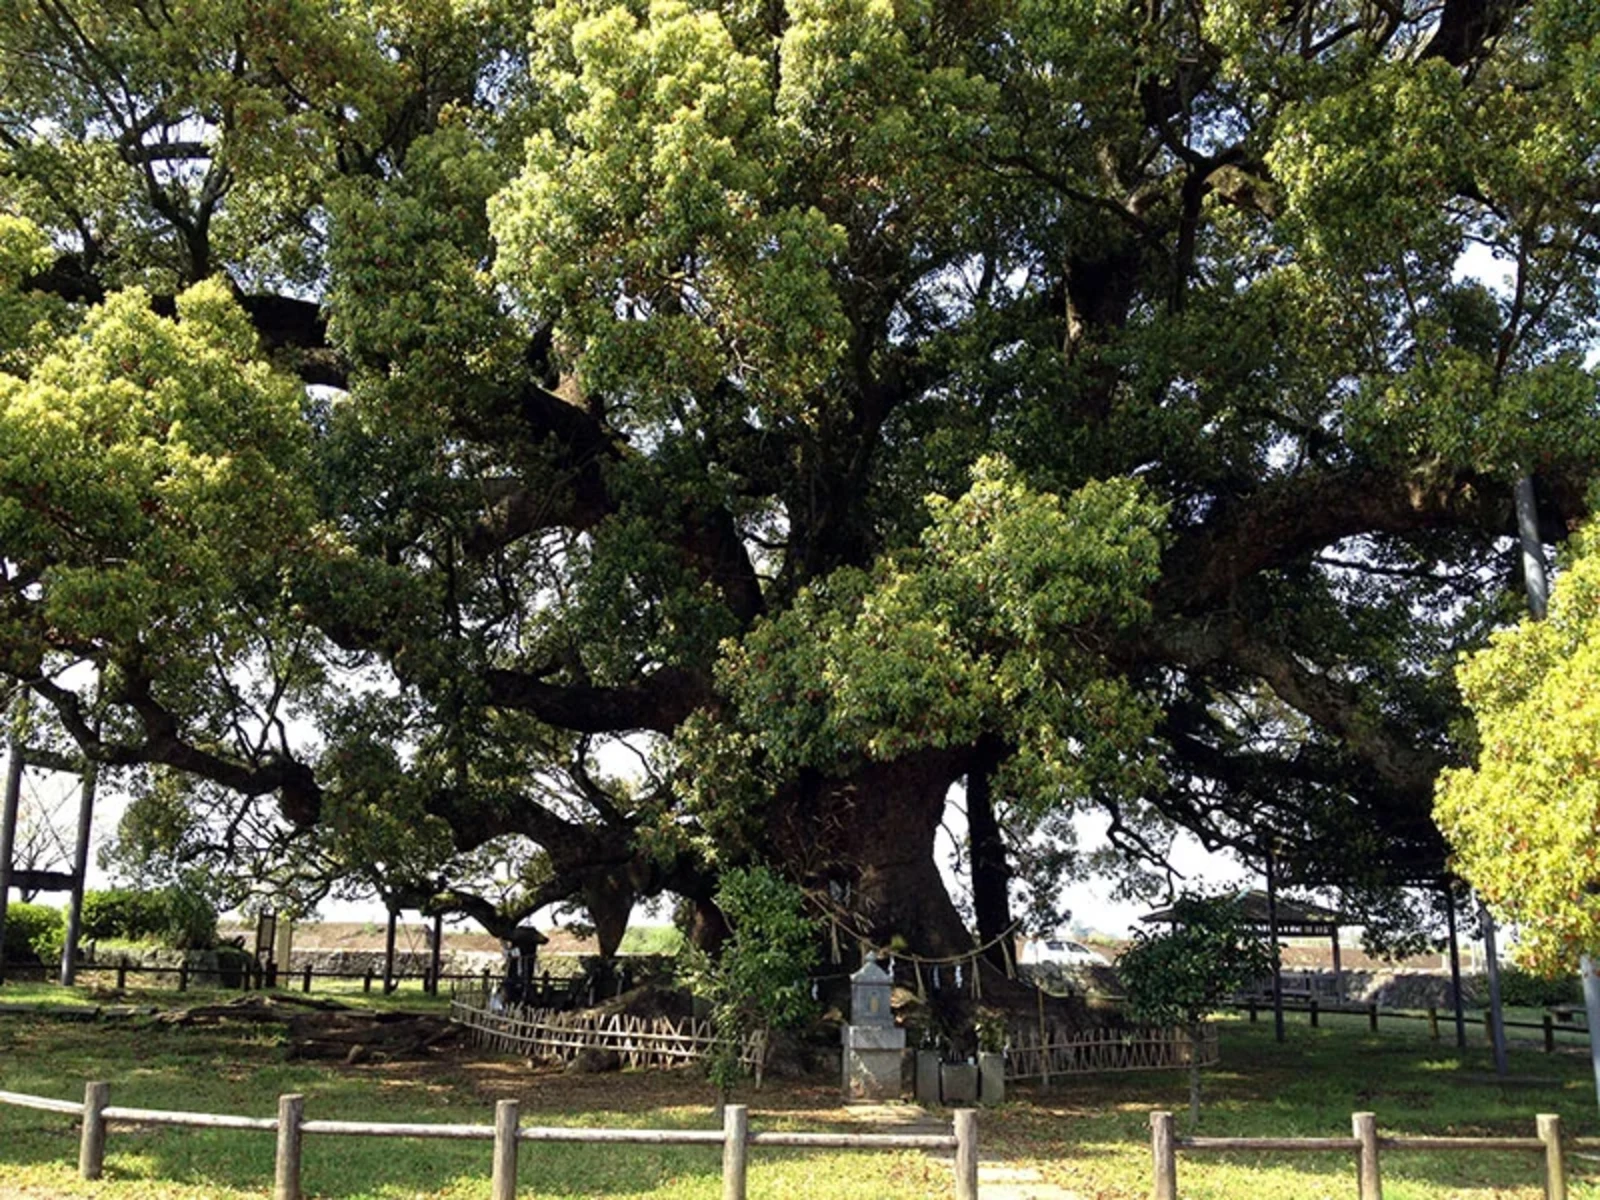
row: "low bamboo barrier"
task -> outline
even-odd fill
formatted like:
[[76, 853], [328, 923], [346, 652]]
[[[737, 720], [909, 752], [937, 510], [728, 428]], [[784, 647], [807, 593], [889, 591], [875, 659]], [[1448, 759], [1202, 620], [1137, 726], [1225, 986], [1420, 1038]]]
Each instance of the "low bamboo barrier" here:
[[518, 1101], [498, 1101], [493, 1125], [394, 1123], [305, 1119], [304, 1097], [295, 1093], [279, 1096], [277, 1118], [262, 1118], [111, 1106], [108, 1082], [87, 1082], [82, 1103], [0, 1091], [0, 1103], [81, 1117], [79, 1173], [84, 1180], [98, 1180], [103, 1173], [108, 1131], [112, 1125], [171, 1126], [270, 1132], [276, 1135], [273, 1200], [300, 1200], [303, 1142], [307, 1136], [390, 1137], [479, 1140], [492, 1142], [491, 1200], [515, 1200], [518, 1147], [524, 1142], [722, 1146], [722, 1200], [746, 1200], [749, 1148], [831, 1149], [953, 1151], [955, 1200], [978, 1200], [978, 1155], [976, 1110], [955, 1110], [950, 1134], [858, 1134], [810, 1132], [751, 1132], [746, 1105], [727, 1105], [721, 1130], [665, 1130], [521, 1126]]
[[[1373, 1112], [1353, 1113], [1351, 1138], [1234, 1137], [1177, 1137], [1172, 1112], [1151, 1112], [1151, 1141], [1155, 1200], [1177, 1200], [1177, 1151], [1244, 1151], [1327, 1152], [1354, 1154], [1356, 1161], [1359, 1200], [1382, 1200], [1380, 1151], [1523, 1151], [1543, 1154], [1545, 1200], [1567, 1200], [1560, 1116], [1555, 1114], [1538, 1114], [1535, 1137], [1489, 1137], [1379, 1136]], [[1592, 1148], [1592, 1138], [1573, 1142], [1576, 1147]]]
[[1013, 1029], [1005, 1052], [1007, 1081], [1038, 1078], [1048, 1082], [1052, 1077], [1081, 1074], [1185, 1068], [1197, 1061], [1202, 1066], [1216, 1065], [1221, 1059], [1215, 1026], [1203, 1025], [1198, 1047], [1187, 1030], [1176, 1028], [1141, 1028], [1137, 1029], [1097, 1028], [1082, 1031], [1069, 1037], [1047, 1036], [1027, 1028]]
[[[499, 1012], [458, 998], [451, 1001], [451, 1019], [468, 1030], [469, 1041], [479, 1049], [570, 1061], [589, 1050], [616, 1053], [623, 1068], [668, 1067], [709, 1057], [718, 1040], [710, 1020], [635, 1017], [619, 1014], [515, 1007]], [[763, 1042], [756, 1036], [741, 1047], [741, 1061], [753, 1067], [761, 1056]]]

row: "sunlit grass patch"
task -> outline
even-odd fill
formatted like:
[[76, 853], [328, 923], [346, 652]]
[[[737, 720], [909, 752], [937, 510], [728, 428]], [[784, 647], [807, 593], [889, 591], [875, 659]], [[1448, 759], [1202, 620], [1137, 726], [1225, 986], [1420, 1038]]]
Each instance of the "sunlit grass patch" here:
[[[693, 1070], [578, 1076], [532, 1071], [516, 1058], [463, 1054], [355, 1067], [289, 1060], [277, 1026], [182, 1027], [151, 1022], [81, 1023], [36, 1016], [0, 1016], [0, 1088], [77, 1101], [88, 1078], [110, 1080], [113, 1104], [269, 1117], [280, 1093], [304, 1094], [307, 1118], [491, 1124], [496, 1099], [517, 1097], [525, 1125], [717, 1129], [711, 1087]], [[1371, 1034], [1363, 1028], [1288, 1027], [1286, 1045], [1274, 1043], [1271, 1023], [1238, 1020], [1222, 1025], [1224, 1065], [1206, 1075], [1201, 1134], [1239, 1136], [1349, 1136], [1352, 1111], [1374, 1111], [1382, 1134], [1532, 1134], [1535, 1112], [1560, 1112], [1571, 1135], [1600, 1136], [1588, 1056], [1513, 1049], [1514, 1087], [1495, 1082], [1487, 1046], [1433, 1043], [1419, 1025]], [[260, 1200], [272, 1190], [273, 1137], [269, 1133], [116, 1127], [110, 1136], [105, 1181], [91, 1186], [76, 1180], [77, 1138], [74, 1118], [0, 1106], [0, 1192], [9, 1197], [91, 1197], [95, 1200]], [[1141, 1200], [1150, 1193], [1149, 1112], [1159, 1107], [1183, 1113], [1187, 1086], [1180, 1072], [1062, 1078], [1053, 1089], [1015, 1088], [1010, 1101], [979, 1116], [984, 1159], [1032, 1169], [1040, 1179], [1094, 1200]], [[303, 1179], [307, 1194], [337, 1200], [483, 1200], [489, 1195], [489, 1143], [306, 1136]], [[518, 1195], [538, 1200], [632, 1197], [638, 1200], [717, 1200], [720, 1164], [716, 1147], [522, 1144]], [[750, 1159], [750, 1195], [785, 1200], [911, 1200], [952, 1194], [949, 1158], [910, 1152], [805, 1151], [753, 1146]], [[1354, 1196], [1354, 1154], [1215, 1154], [1185, 1151], [1179, 1155], [1180, 1193], [1188, 1200], [1304, 1200]], [[1542, 1195], [1539, 1162], [1533, 1153], [1386, 1153], [1382, 1154], [1387, 1200], [1535, 1200]], [[813, 1079], [744, 1092], [754, 1129], [861, 1128], [831, 1079]], [[1568, 1168], [1574, 1200], [1600, 1200], [1600, 1162], [1572, 1157]]]

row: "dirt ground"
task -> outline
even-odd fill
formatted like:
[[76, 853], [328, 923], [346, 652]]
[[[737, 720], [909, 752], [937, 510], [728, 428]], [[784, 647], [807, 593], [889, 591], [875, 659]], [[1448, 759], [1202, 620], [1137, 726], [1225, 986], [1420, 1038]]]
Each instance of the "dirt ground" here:
[[[502, 1099], [518, 1099], [525, 1112], [600, 1111], [630, 1113], [705, 1105], [708, 1110], [715, 1104], [715, 1092], [699, 1067], [588, 1074], [571, 1073], [558, 1067], [531, 1067], [520, 1059], [487, 1055], [470, 1047], [448, 1048], [421, 1060], [342, 1066], [337, 1069], [392, 1085], [457, 1090], [464, 1085], [487, 1105]], [[759, 1092], [737, 1095], [735, 1099], [761, 1111], [813, 1116], [820, 1121], [838, 1122], [845, 1112], [837, 1081], [812, 1079], [769, 1083]]]

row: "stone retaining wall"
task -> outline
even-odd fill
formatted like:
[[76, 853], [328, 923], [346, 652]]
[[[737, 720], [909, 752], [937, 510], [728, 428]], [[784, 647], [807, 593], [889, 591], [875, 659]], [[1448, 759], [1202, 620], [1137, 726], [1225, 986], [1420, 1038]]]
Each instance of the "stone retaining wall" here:
[[[1454, 1005], [1450, 974], [1409, 968], [1344, 970], [1337, 978], [1346, 1004], [1378, 1004], [1380, 1008], [1423, 1009], [1430, 1007], [1447, 1008]], [[1334, 1003], [1336, 998], [1336, 977], [1331, 969], [1317, 971], [1295, 970], [1281, 972], [1286, 998], [1301, 1003], [1310, 995], [1315, 995], [1320, 1005]], [[1470, 1006], [1488, 994], [1483, 975], [1462, 974], [1463, 1001]], [[1262, 993], [1270, 997], [1270, 980]]]

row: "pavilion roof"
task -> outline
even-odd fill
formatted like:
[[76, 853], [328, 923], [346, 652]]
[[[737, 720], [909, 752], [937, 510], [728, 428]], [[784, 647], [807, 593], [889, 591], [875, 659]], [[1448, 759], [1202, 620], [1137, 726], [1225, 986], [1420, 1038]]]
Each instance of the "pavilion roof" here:
[[[1339, 927], [1355, 923], [1343, 914], [1305, 902], [1280, 896], [1276, 898], [1277, 931], [1280, 936], [1331, 936]], [[1269, 933], [1271, 928], [1267, 893], [1261, 889], [1242, 889], [1237, 896], [1244, 914], [1244, 924], [1253, 931], [1263, 934]], [[1172, 908], [1163, 908], [1142, 916], [1140, 921], [1151, 924], [1170, 923], [1174, 920]]]

